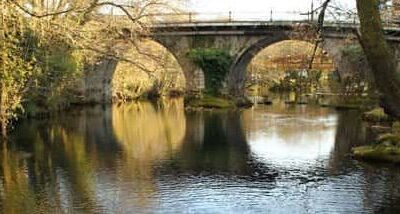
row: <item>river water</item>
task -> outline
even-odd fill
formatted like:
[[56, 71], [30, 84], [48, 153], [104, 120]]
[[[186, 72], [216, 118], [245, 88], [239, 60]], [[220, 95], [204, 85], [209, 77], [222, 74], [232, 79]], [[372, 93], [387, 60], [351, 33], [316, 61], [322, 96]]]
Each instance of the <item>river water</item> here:
[[224, 111], [185, 112], [182, 100], [171, 100], [155, 104], [144, 102], [110, 106], [88, 107], [66, 113], [62, 116], [44, 120], [24, 120], [16, 128], [9, 144], [0, 146], [0, 208], [3, 213], [243, 213], [400, 213], [400, 169], [389, 165], [380, 165], [355, 161], [349, 155], [351, 147], [366, 143], [367, 129], [363, 126], [357, 111], [347, 111], [337, 112], [330, 109], [311, 106], [292, 106], [281, 104], [270, 106], [260, 106], [244, 111]]

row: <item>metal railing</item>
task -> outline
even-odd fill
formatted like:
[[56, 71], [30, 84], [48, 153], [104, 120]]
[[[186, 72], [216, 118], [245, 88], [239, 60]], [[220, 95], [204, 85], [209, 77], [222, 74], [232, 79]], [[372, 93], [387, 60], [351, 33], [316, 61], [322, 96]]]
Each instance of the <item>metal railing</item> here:
[[[286, 21], [307, 21], [312, 22], [317, 20], [318, 15], [312, 15], [308, 13], [303, 13], [300, 11], [277, 11], [271, 10], [264, 12], [237, 12], [231, 11], [215, 13], [199, 13], [195, 12], [177, 13], [151, 14], [147, 15], [156, 23], [192, 23], [215, 22], [263, 22]], [[344, 14], [337, 14], [334, 16], [327, 16], [326, 20], [330, 22], [337, 22], [358, 23], [358, 19], [357, 15], [351, 15], [343, 13]]]
[[[237, 12], [231, 11], [223, 12], [201, 13], [196, 12], [174, 13], [152, 13], [143, 15], [143, 19], [156, 26], [159, 24], [163, 25], [186, 24], [209, 24], [207, 23], [220, 24], [238, 23], [242, 22], [245, 23], [254, 22], [270, 24], [292, 24], [300, 22], [316, 23], [318, 18], [318, 13], [311, 14], [308, 12], [305, 13], [301, 11], [277, 11], [272, 10], [264, 12]], [[359, 19], [356, 13], [344, 12], [342, 13], [326, 14], [325, 21], [325, 25], [336, 26], [346, 26], [357, 27], [359, 24]], [[382, 15], [382, 20], [384, 27], [397, 30], [400, 29], [400, 19], [393, 19], [393, 17], [389, 15]], [[131, 21], [124, 15], [101, 15], [108, 20], [114, 20], [111, 22], [117, 22], [117, 20], [126, 20], [128, 25]]]
[[[305, 22], [316, 23], [319, 15], [316, 13], [312, 15], [309, 13], [304, 13], [300, 11], [277, 11], [271, 10], [264, 12], [235, 12], [231, 11], [215, 13], [199, 13], [195, 12], [177, 13], [149, 14], [147, 17], [155, 24], [173, 24], [206, 23], [224, 23], [247, 22]], [[358, 15], [354, 13], [344, 13], [327, 14], [325, 18], [325, 23], [340, 25], [342, 24], [347, 25], [359, 25], [359, 20]], [[393, 27], [397, 28], [400, 27], [400, 19], [394, 19], [390, 16], [382, 16], [382, 22], [385, 27]]]

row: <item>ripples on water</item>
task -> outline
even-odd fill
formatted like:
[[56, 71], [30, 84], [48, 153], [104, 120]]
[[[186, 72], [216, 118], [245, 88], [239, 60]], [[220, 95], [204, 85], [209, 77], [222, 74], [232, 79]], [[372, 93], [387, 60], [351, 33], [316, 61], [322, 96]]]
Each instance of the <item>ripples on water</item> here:
[[271, 107], [259, 107], [241, 112], [208, 112], [184, 113], [182, 100], [173, 100], [153, 105], [145, 102], [108, 107], [93, 107], [71, 112], [59, 118], [23, 121], [16, 129], [10, 145], [2, 145], [0, 159], [0, 208], [3, 213], [135, 213], [332, 213], [367, 213], [380, 212], [395, 213], [400, 210], [400, 191], [398, 185], [400, 181], [400, 169], [388, 166], [379, 166], [356, 162], [349, 157], [350, 147], [365, 143], [365, 131], [357, 112], [337, 112], [327, 109], [308, 106], [297, 106], [275, 105]]

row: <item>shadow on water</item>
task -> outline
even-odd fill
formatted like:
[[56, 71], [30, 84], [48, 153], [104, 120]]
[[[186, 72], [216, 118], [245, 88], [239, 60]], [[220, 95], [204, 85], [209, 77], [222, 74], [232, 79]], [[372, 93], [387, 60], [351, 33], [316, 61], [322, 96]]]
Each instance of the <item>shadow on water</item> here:
[[45, 213], [76, 212], [91, 213], [135, 211], [139, 212], [186, 211], [212, 212], [217, 209], [229, 212], [254, 211], [315, 211], [334, 210], [340, 212], [389, 212], [399, 208], [400, 191], [397, 185], [400, 180], [400, 170], [394, 167], [365, 164], [352, 160], [349, 153], [352, 146], [364, 144], [367, 140], [365, 127], [359, 119], [359, 112], [337, 112], [327, 109], [310, 106], [291, 106], [280, 104], [271, 107], [261, 106], [247, 111], [211, 112], [191, 112], [185, 113], [182, 100], [171, 100], [155, 104], [144, 102], [110, 106], [99, 106], [75, 110], [57, 118], [45, 120], [24, 120], [16, 129], [11, 143], [0, 147], [0, 208], [2, 213]]

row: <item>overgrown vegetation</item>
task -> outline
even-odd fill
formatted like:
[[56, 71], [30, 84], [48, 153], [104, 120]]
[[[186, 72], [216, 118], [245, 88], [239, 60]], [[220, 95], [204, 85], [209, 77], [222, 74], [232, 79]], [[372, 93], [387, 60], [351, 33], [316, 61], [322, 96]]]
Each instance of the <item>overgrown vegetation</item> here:
[[[5, 137], [11, 124], [19, 115], [24, 114], [34, 115], [43, 111], [52, 111], [67, 107], [73, 103], [80, 102], [84, 94], [83, 85], [86, 69], [90, 65], [96, 65], [100, 59], [104, 58], [128, 62], [140, 69], [145, 73], [150, 72], [143, 66], [132, 60], [124, 58], [123, 53], [116, 45], [116, 41], [131, 45], [134, 50], [141, 51], [137, 49], [138, 35], [146, 31], [146, 25], [152, 21], [146, 14], [150, 11], [154, 12], [161, 9], [169, 11], [170, 0], [167, 5], [163, 0], [148, 0], [131, 2], [131, 4], [122, 4], [112, 1], [87, 0], [53, 1], [0, 0], [0, 64], [1, 68], [0, 79], [0, 114], [1, 136]], [[100, 11], [108, 11], [111, 7], [126, 15], [126, 19], [115, 19], [102, 15]], [[156, 62], [161, 61], [156, 54], [150, 58]], [[158, 82], [156, 88], [164, 88], [165, 84]], [[124, 28], [129, 25], [129, 32]]]
[[220, 89], [222, 89], [225, 78], [228, 73], [233, 60], [232, 56], [230, 55], [228, 51], [219, 49], [214, 49], [200, 48], [192, 50], [189, 54], [189, 56], [193, 61], [193, 62], [203, 70], [205, 77], [205, 81], [206, 93], [213, 95], [218, 95]]
[[35, 66], [35, 58], [30, 56], [24, 48], [23, 32], [23, 28], [20, 27], [23, 23], [21, 19], [12, 15], [15, 11], [11, 9], [3, 8], [2, 11], [0, 23], [0, 63], [1, 67], [0, 78], [0, 115], [1, 135], [6, 137], [7, 128], [13, 119], [17, 116], [16, 111], [22, 109], [22, 103], [24, 95], [27, 94], [28, 86], [31, 82], [30, 77], [36, 73], [37, 69]]

